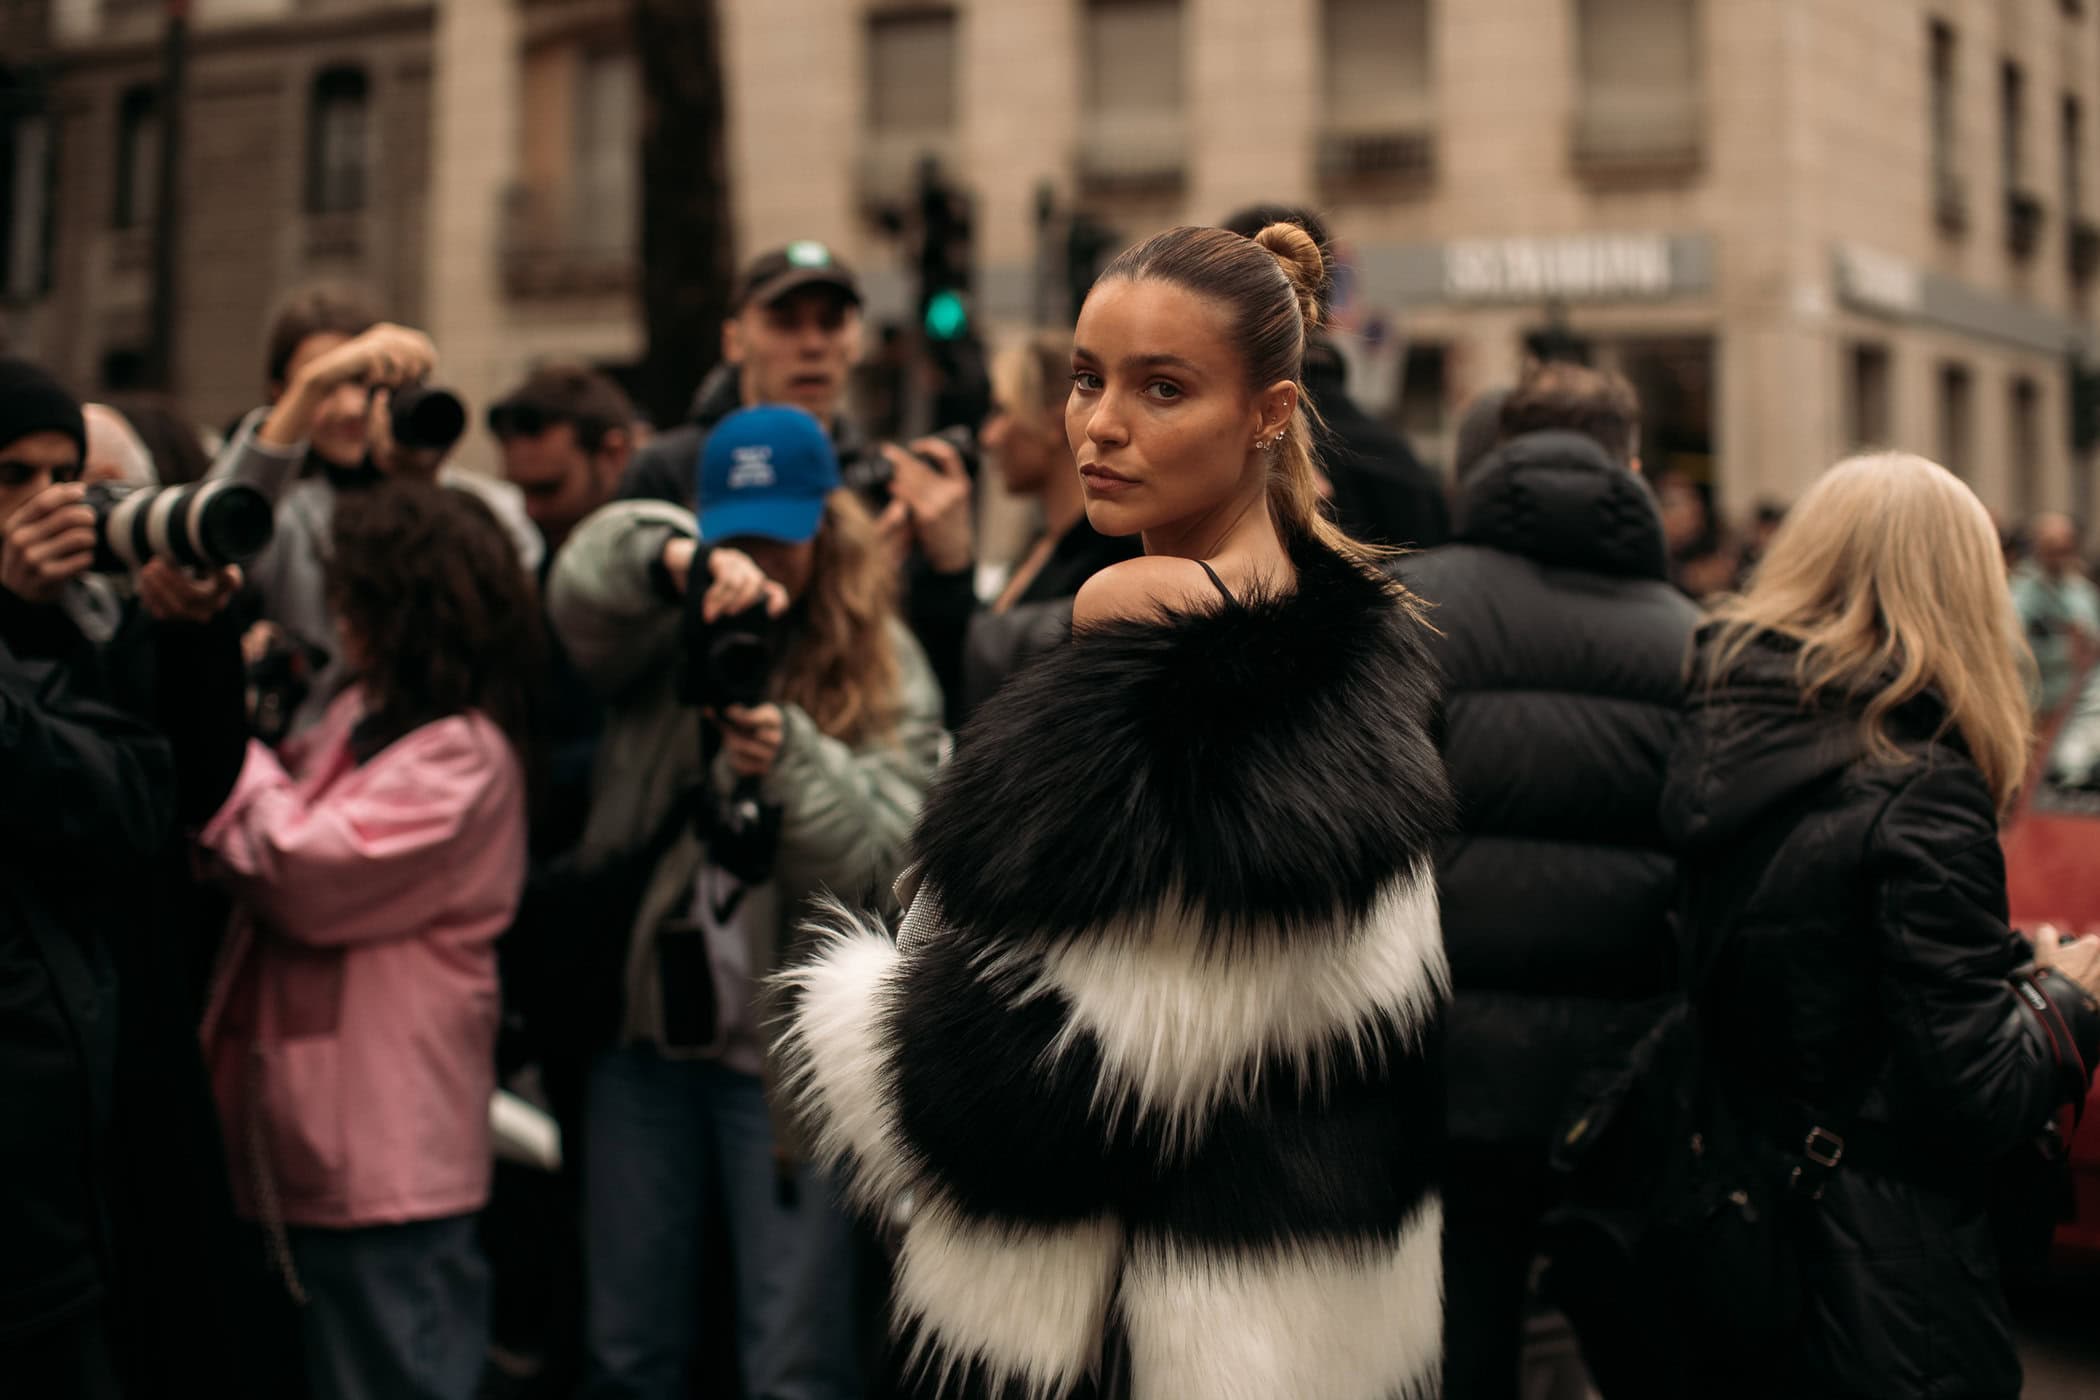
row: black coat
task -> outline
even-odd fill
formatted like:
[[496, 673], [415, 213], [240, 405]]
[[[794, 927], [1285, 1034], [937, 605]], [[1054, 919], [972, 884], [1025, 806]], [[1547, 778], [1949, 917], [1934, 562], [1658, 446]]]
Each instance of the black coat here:
[[1308, 351], [1304, 372], [1305, 389], [1326, 430], [1318, 438], [1318, 457], [1334, 491], [1330, 505], [1336, 522], [1349, 534], [1367, 542], [1429, 550], [1450, 539], [1450, 517], [1443, 482], [1417, 459], [1403, 435], [1368, 414], [1346, 394], [1343, 364], [1331, 348], [1316, 343]]
[[[1693, 686], [1688, 726], [1670, 766], [1664, 823], [1684, 851], [1687, 959], [1714, 967], [1696, 1007], [1712, 1064], [1738, 1104], [1858, 1105], [1848, 1155], [1798, 1227], [1807, 1262], [1808, 1314], [1792, 1353], [1774, 1359], [1769, 1394], [1941, 1398], [2016, 1395], [2021, 1381], [1982, 1196], [1991, 1164], [2037, 1135], [2054, 1112], [2084, 1090], [2083, 1072], [2065, 1072], [2050, 1052], [2044, 1019], [2077, 1041], [2088, 1065], [2100, 1048], [2100, 1016], [2071, 985], [2053, 976], [2015, 988], [2029, 952], [2008, 926], [2003, 860], [1992, 794], [1929, 694], [1896, 711], [1891, 728], [1907, 759], [1896, 765], [1864, 757], [1857, 709], [1837, 702], [1805, 706], [1792, 679], [1793, 647], [1773, 640], [1754, 645], [1718, 687]], [[1739, 1370], [1760, 1358], [1716, 1357], [1714, 1365]]]
[[1660, 515], [1646, 486], [1583, 436], [1554, 432], [1513, 439], [1480, 464], [1459, 500], [1458, 543], [1402, 562], [1402, 580], [1431, 604], [1445, 695], [1443, 750], [1459, 805], [1459, 829], [1438, 854], [1443, 920], [1456, 993], [1447, 1042], [1451, 1132], [1457, 1140], [1542, 1145], [1557, 1125], [1575, 1077], [1631, 1004], [1668, 988], [1672, 970], [1669, 917], [1677, 877], [1656, 818], [1666, 760], [1675, 741], [1696, 610], [1666, 582]]
[[1448, 819], [1449, 795], [1427, 729], [1435, 698], [1417, 624], [1377, 582], [1330, 553], [1299, 545], [1297, 592], [1086, 629], [1034, 663], [980, 710], [925, 806], [913, 844], [922, 859], [900, 932], [834, 909], [837, 928], [802, 968], [781, 1057], [817, 1144], [859, 1202], [882, 1216], [910, 1195], [893, 1296], [923, 1396], [1091, 1396], [1086, 1374], [1123, 1333], [1134, 1396], [1413, 1397], [1435, 1394], [1440, 1347], [1436, 1156], [1442, 1083], [1433, 1052], [1444, 974], [1428, 855]]

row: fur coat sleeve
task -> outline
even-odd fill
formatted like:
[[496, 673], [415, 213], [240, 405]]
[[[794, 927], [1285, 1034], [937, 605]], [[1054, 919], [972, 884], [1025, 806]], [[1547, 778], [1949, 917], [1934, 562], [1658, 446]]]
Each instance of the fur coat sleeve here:
[[1452, 805], [1431, 735], [1436, 700], [1416, 622], [1385, 587], [1336, 557], [1306, 546], [1296, 593], [1084, 632], [1022, 674], [980, 712], [929, 799], [916, 834], [917, 880], [900, 934], [836, 908], [814, 958], [792, 971], [783, 1063], [818, 1150], [870, 1211], [912, 1203], [897, 1268], [895, 1315], [925, 1395], [1083, 1397], [1106, 1350], [1126, 1348], [1135, 1400], [1385, 1400], [1435, 1394], [1440, 1361], [1440, 1208], [1434, 1191], [1442, 1089], [1433, 1046], [1448, 988], [1431, 861]]

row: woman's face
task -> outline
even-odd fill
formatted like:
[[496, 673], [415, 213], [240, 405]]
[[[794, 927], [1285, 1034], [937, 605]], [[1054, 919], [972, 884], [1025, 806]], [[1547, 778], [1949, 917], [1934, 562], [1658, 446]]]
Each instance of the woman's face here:
[[1265, 424], [1240, 357], [1228, 339], [1226, 315], [1216, 304], [1178, 287], [1155, 280], [1097, 283], [1082, 309], [1075, 334], [1074, 389], [1066, 408], [1066, 432], [1083, 484], [1089, 522], [1104, 535], [1125, 536], [1186, 522], [1261, 496], [1262, 466], [1253, 445]]
[[808, 589], [813, 571], [815, 552], [814, 541], [790, 543], [755, 536], [730, 538], [723, 542], [726, 547], [746, 553], [769, 578], [781, 585], [792, 602], [799, 602]]
[[1072, 469], [1062, 441], [1062, 429], [1054, 425], [1042, 411], [1031, 413], [1026, 405], [1015, 407], [1000, 403], [986, 420], [980, 436], [984, 446], [996, 462], [1006, 489], [1017, 496], [1040, 494], [1052, 471]]

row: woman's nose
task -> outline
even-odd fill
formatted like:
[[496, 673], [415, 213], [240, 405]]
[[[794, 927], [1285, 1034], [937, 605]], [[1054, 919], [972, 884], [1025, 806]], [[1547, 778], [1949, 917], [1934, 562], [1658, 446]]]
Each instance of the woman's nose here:
[[1112, 405], [1112, 401], [1105, 396], [1087, 418], [1087, 435], [1090, 440], [1104, 446], [1117, 445], [1127, 441], [1127, 431], [1122, 423], [1120, 414]]

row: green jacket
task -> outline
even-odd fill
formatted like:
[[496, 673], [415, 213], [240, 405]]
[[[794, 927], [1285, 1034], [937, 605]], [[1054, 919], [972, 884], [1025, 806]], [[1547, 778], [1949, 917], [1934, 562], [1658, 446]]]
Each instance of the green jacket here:
[[[634, 848], [658, 830], [674, 802], [697, 783], [701, 767], [698, 718], [673, 693], [681, 615], [653, 586], [652, 567], [670, 538], [697, 536], [696, 517], [684, 508], [653, 500], [613, 503], [590, 517], [567, 539], [552, 568], [546, 604], [555, 630], [578, 670], [606, 704], [607, 720], [592, 779], [591, 806], [580, 849], [584, 859]], [[887, 899], [925, 792], [945, 749], [941, 694], [925, 657], [905, 626], [893, 618], [888, 633], [900, 661], [902, 714], [893, 736], [854, 747], [823, 733], [800, 707], [783, 704], [785, 743], [765, 783], [765, 797], [783, 808], [772, 908], [778, 917], [754, 921], [748, 966], [756, 983], [793, 959], [797, 928], [809, 898], [829, 891], [851, 900]], [[654, 941], [659, 924], [685, 907], [705, 858], [704, 842], [689, 829], [680, 835], [651, 878], [628, 943], [621, 1042], [661, 1043], [662, 1008]], [[733, 782], [725, 762], [710, 777], [717, 792], [726, 793]], [[770, 1028], [770, 1009], [761, 1006], [761, 1022]]]

